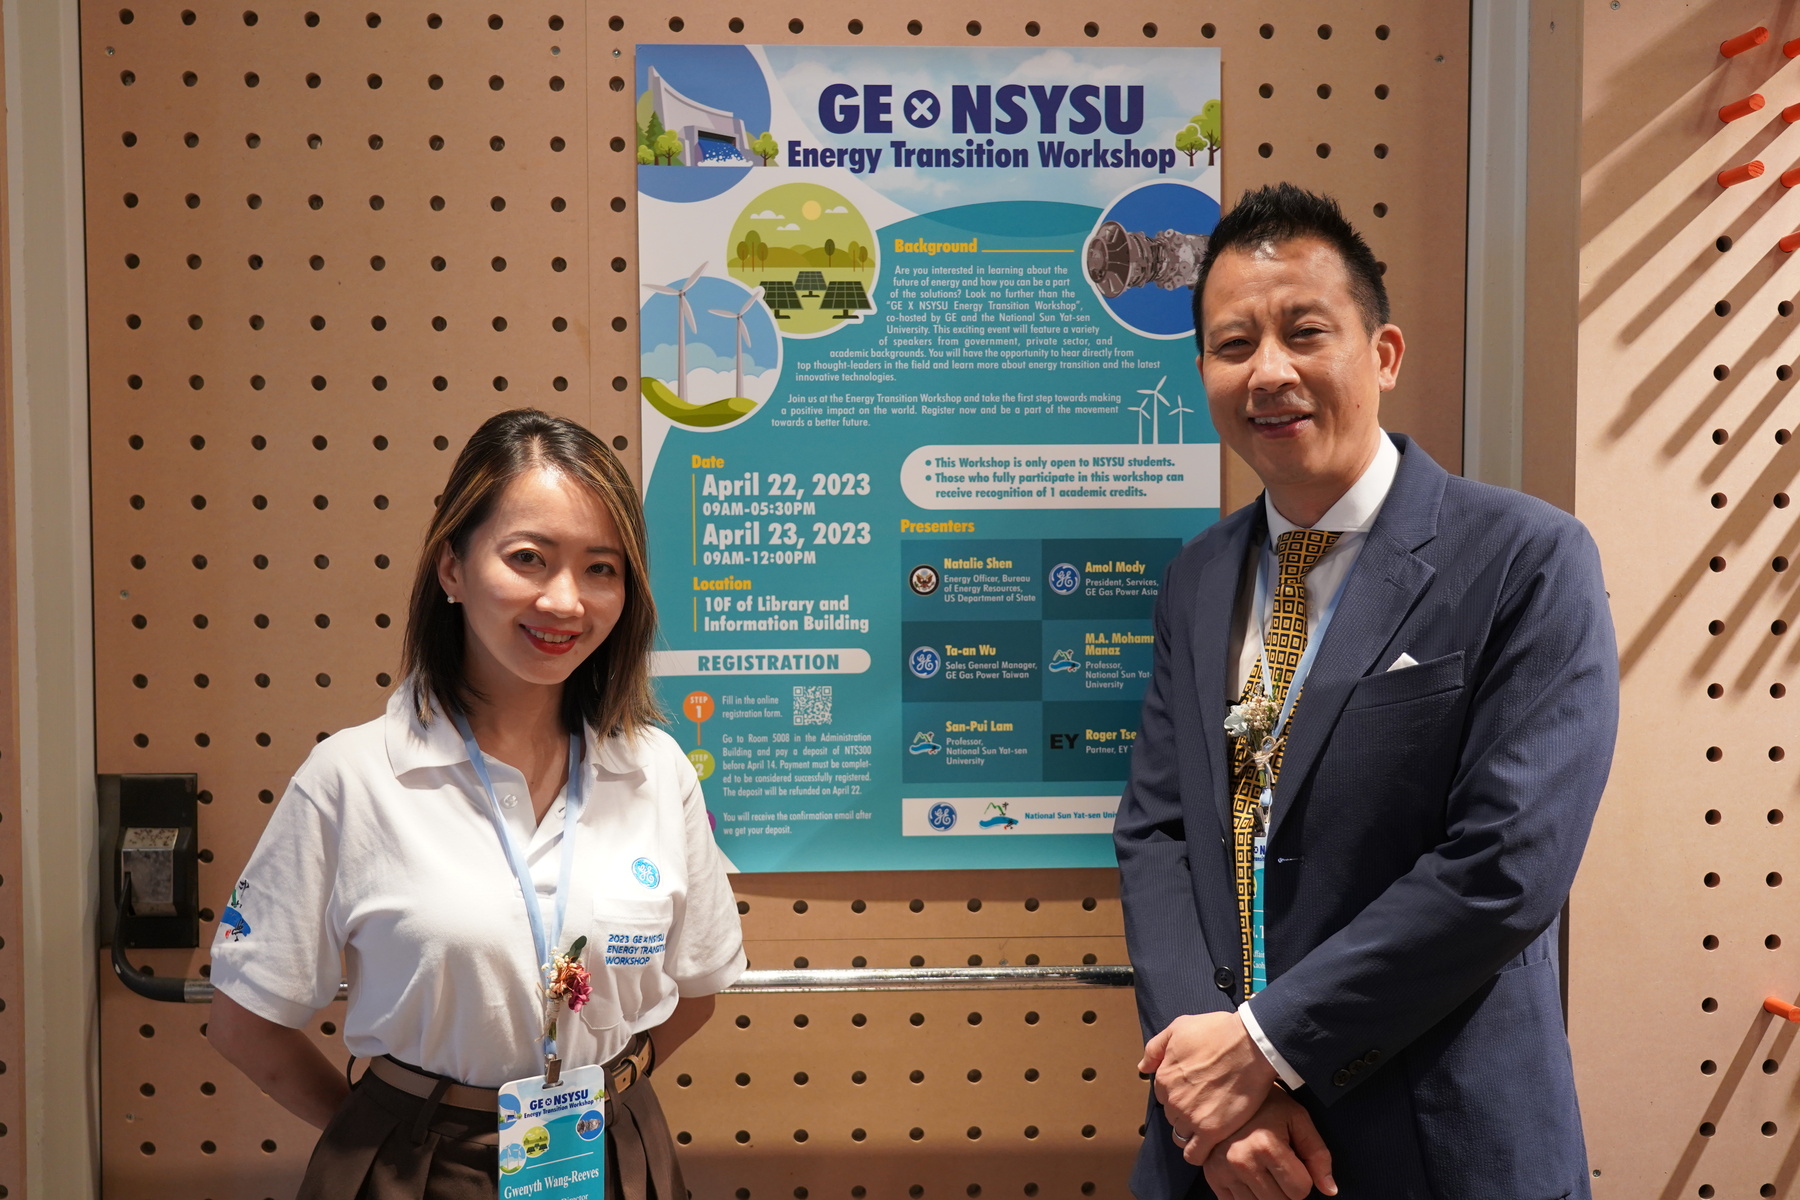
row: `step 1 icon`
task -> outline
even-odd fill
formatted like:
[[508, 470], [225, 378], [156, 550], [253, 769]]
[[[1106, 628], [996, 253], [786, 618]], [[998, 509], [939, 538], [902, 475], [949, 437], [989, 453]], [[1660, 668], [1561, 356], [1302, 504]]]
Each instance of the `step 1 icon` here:
[[711, 695], [703, 691], [694, 691], [684, 697], [681, 707], [684, 715], [696, 724], [696, 747], [702, 742], [703, 723], [712, 716], [715, 710], [715, 701]]

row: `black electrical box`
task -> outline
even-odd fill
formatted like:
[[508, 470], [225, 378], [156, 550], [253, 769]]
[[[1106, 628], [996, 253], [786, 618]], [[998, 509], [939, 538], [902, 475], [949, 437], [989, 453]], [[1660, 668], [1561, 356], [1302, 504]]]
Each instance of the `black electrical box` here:
[[[193, 774], [127, 774], [99, 776], [100, 828], [104, 889], [99, 915], [101, 945], [110, 944], [113, 920], [118, 919], [120, 941], [126, 948], [195, 948], [199, 943], [197, 848], [198, 777]], [[121, 916], [117, 908], [125, 875], [132, 876], [132, 900]]]

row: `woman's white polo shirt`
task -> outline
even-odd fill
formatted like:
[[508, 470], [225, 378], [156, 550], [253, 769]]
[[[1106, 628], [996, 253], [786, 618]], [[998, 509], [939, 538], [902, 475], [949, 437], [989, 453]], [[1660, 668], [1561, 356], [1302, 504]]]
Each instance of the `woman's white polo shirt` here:
[[[541, 1071], [537, 1042], [542, 1009], [531, 933], [520, 893], [487, 812], [488, 802], [454, 725], [441, 715], [421, 726], [405, 686], [391, 696], [384, 716], [318, 743], [286, 791], [241, 877], [213, 942], [213, 985], [253, 1013], [297, 1029], [333, 999], [340, 977], [351, 983], [343, 1028], [347, 1048], [358, 1057], [384, 1054], [471, 1085], [491, 1087]], [[590, 730], [574, 872], [559, 949], [585, 934], [593, 991], [584, 1010], [559, 1022], [559, 1054], [569, 1067], [606, 1061], [624, 1048], [632, 1034], [664, 1022], [681, 996], [707, 996], [731, 984], [746, 967], [737, 911], [694, 769], [671, 737], [653, 729], [634, 739], [595, 738]], [[560, 793], [541, 824], [536, 824], [524, 778], [516, 768], [484, 756], [504, 813], [526, 854], [547, 928], [553, 923], [565, 799]]]

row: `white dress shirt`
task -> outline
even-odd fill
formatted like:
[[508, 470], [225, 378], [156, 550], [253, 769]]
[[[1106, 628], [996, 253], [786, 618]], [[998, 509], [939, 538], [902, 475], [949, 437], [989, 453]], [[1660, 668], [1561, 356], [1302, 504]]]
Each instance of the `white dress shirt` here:
[[[214, 939], [211, 979], [243, 1007], [283, 1026], [300, 1027], [334, 998], [340, 977], [349, 980], [349, 1002], [341, 1022], [348, 1051], [361, 1058], [384, 1054], [475, 1086], [491, 1087], [540, 1073], [542, 1006], [534, 946], [521, 894], [489, 815], [489, 803], [455, 727], [441, 715], [425, 726], [415, 716], [408, 686], [391, 695], [384, 717], [334, 735], [315, 747], [284, 794], [244, 872]], [[558, 1054], [569, 1067], [605, 1062], [623, 1049], [633, 1034], [663, 1023], [682, 996], [707, 996], [731, 984], [746, 967], [738, 915], [694, 769], [672, 737], [654, 728], [635, 738], [587, 736], [582, 764], [584, 796], [560, 950], [584, 934], [593, 993], [581, 1012], [559, 1019]], [[547, 933], [554, 922], [565, 798], [560, 792], [540, 823], [521, 771], [484, 754], [501, 812], [525, 853]]]
[[[1306, 576], [1307, 624], [1310, 639], [1326, 606], [1352, 570], [1394, 481], [1400, 461], [1399, 450], [1383, 431], [1374, 458], [1358, 479], [1311, 528], [1341, 533], [1337, 541], [1317, 560]], [[1254, 546], [1240, 587], [1233, 620], [1232, 643], [1236, 652], [1227, 658], [1232, 667], [1226, 706], [1235, 705], [1263, 649], [1262, 630], [1272, 611], [1272, 595], [1255, 621], [1251, 619], [1258, 559], [1265, 546]], [[1289, 1088], [1304, 1087], [1304, 1081], [1265, 1035], [1253, 1012], [1254, 999], [1242, 1003], [1237, 1010], [1248, 1033]], [[1265, 491], [1264, 502], [1271, 546], [1286, 532], [1300, 528], [1279, 513]]]

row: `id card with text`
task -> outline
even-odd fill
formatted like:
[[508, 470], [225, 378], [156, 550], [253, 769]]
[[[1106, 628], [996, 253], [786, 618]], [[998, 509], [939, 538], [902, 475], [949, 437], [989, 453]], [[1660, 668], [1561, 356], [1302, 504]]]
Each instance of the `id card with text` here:
[[605, 1081], [603, 1068], [597, 1065], [565, 1070], [559, 1083], [548, 1087], [542, 1076], [507, 1083], [501, 1087], [498, 1102], [499, 1130], [499, 1196], [501, 1200], [602, 1200], [605, 1188], [604, 1153], [604, 1115]]

